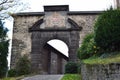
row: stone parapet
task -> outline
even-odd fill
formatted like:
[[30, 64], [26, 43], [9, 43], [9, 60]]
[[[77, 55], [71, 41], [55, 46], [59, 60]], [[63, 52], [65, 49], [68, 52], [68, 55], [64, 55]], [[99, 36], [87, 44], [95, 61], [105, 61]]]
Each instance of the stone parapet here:
[[82, 80], [120, 80], [120, 63], [112, 63], [110, 64], [96, 64], [92, 65], [88, 64], [82, 64], [81, 68]]

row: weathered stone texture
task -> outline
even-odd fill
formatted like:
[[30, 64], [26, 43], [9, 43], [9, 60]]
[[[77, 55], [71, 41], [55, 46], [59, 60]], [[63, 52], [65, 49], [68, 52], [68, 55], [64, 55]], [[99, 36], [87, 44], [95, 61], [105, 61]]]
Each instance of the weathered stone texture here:
[[79, 44], [81, 45], [82, 42], [86, 34], [93, 32], [93, 28], [95, 23], [96, 18], [97, 20], [98, 15], [71, 15], [68, 17], [75, 21], [78, 25], [82, 27], [82, 31], [80, 31], [80, 39]]
[[33, 17], [29, 16], [30, 17], [26, 16], [15, 16], [14, 19], [13, 36], [12, 44], [12, 48], [11, 63], [11, 68], [13, 68], [15, 63], [16, 63], [17, 60], [15, 59], [17, 59], [21, 56], [25, 54], [30, 54], [31, 50], [31, 33], [29, 33], [28, 29], [37, 21], [42, 18], [40, 17], [42, 16], [37, 17], [39, 16], [31, 16]]
[[120, 0], [115, 0], [116, 2], [115, 7], [120, 8]]
[[[62, 61], [58, 59], [60, 57], [56, 57], [56, 54], [59, 54], [55, 52], [50, 56], [51, 52], [52, 49], [47, 50], [46, 47], [44, 47], [48, 41], [52, 40], [53, 39], [58, 39], [63, 41], [67, 44], [70, 51], [69, 52], [69, 61], [76, 61], [77, 59], [77, 49], [79, 46], [79, 32], [73, 31], [46, 31], [42, 32], [32, 32], [32, 51], [31, 56], [32, 64], [37, 66], [33, 66], [32, 70], [37, 70], [38, 72], [39, 68], [42, 72], [40, 73], [44, 74], [47, 73], [45, 74], [51, 73], [51, 74], [55, 73], [53, 74], [59, 73], [57, 74], [64, 73], [64, 71], [62, 70], [64, 67], [62, 65], [65, 65], [66, 62], [63, 63]], [[59, 64], [57, 63], [62, 64], [60, 66], [56, 66]], [[40, 66], [38, 68], [38, 65], [42, 65]], [[59, 62], [56, 63], [56, 61], [57, 61]], [[40, 55], [35, 55], [38, 54]], [[61, 59], [63, 58], [62, 56]], [[49, 65], [44, 65], [47, 64]], [[49, 69], [50, 66], [50, 71]], [[59, 67], [61, 66], [61, 68]], [[52, 62], [49, 62], [50, 61]], [[57, 70], [59, 71], [56, 71]]]
[[63, 11], [57, 12], [59, 11], [55, 12], [57, 11], [53, 12], [46, 12], [45, 15], [45, 27], [50, 28], [54, 27], [55, 28], [59, 28], [64, 27], [65, 29], [66, 25], [66, 18], [67, 20], [66, 12], [65, 11], [61, 12]]
[[120, 80], [120, 63], [112, 63], [110, 64], [103, 64], [105, 65], [100, 64], [94, 65], [96, 64], [92, 65], [86, 64], [82, 64], [81, 68], [82, 80]]
[[[11, 67], [15, 67], [14, 66], [16, 62], [16, 59], [20, 58], [18, 57], [24, 54], [29, 54], [34, 52], [34, 54], [29, 55], [32, 56], [32, 61], [34, 69], [38, 68], [40, 70], [44, 69], [41, 67], [44, 66], [40, 63], [46, 63], [45, 61], [41, 61], [42, 55], [43, 53], [44, 55], [46, 50], [45, 49], [42, 53], [42, 50], [43, 45], [45, 45], [47, 41], [51, 40], [56, 38], [62, 40], [68, 45], [69, 49], [69, 57], [70, 61], [77, 61], [77, 49], [81, 43], [85, 35], [93, 31], [93, 25], [97, 16], [98, 15], [71, 15], [67, 16], [66, 12], [61, 12], [60, 14], [58, 13], [54, 13], [51, 18], [51, 15], [52, 13], [49, 12], [45, 17], [41, 16], [20, 16], [14, 17], [14, 21], [13, 36], [12, 54], [11, 63]], [[79, 36], [79, 31], [63, 31], [59, 32], [55, 31], [51, 32], [48, 31], [44, 32], [32, 32], [32, 34], [28, 31], [30, 27], [34, 25], [34, 23], [41, 19], [44, 18], [45, 23], [43, 23], [40, 27], [44, 28], [45, 30], [45, 27], [55, 26], [58, 27], [69, 28], [72, 26], [67, 22], [67, 18], [69, 18], [73, 20], [80, 26], [83, 28]], [[61, 18], [59, 18], [65, 20], [63, 22], [59, 22], [55, 23], [50, 22], [50, 19], [55, 17], [56, 19], [60, 17], [61, 14], [63, 17]], [[17, 42], [19, 41], [23, 42], [21, 43]], [[33, 50], [32, 46], [33, 47], [35, 48]], [[22, 46], [22, 48], [20, 47], [18, 46]], [[64, 17], [66, 18], [63, 19], [63, 18]], [[53, 27], [53, 28], [57, 29], [54, 27]], [[55, 16], [58, 15], [60, 16]], [[46, 66], [48, 65], [43, 65]], [[41, 44], [42, 46], [40, 46]], [[35, 44], [36, 43], [38, 44]], [[31, 50], [32, 49], [32, 52]]]
[[[64, 9], [64, 7], [59, 11], [60, 10], [54, 11], [49, 11], [42, 13], [29, 13], [15, 14], [17, 15], [12, 17], [14, 17], [13, 37], [13, 38], [11, 63], [11, 67], [14, 67], [17, 60], [21, 56], [25, 54], [28, 54], [30, 58], [33, 72], [41, 73], [46, 74], [51, 73], [64, 73], [64, 69], [63, 71], [66, 61], [67, 63], [67, 59], [70, 61], [76, 62], [78, 60], [77, 55], [77, 50], [81, 44], [82, 41], [85, 35], [93, 31], [93, 26], [98, 14], [88, 13], [90, 12], [83, 14], [75, 14], [69, 15], [68, 13], [70, 12], [66, 11], [60, 11]], [[55, 57], [55, 55], [51, 56], [50, 55], [52, 50], [48, 49], [48, 51], [45, 46], [46, 46], [47, 42], [53, 39], [57, 39], [61, 40], [67, 44], [69, 49], [69, 58], [67, 58], [64, 56], [62, 55], [61, 57], [60, 53], [56, 52], [54, 53], [57, 53], [59, 57]], [[58, 62], [53, 64], [49, 61], [51, 60], [52, 62], [54, 58], [57, 58]], [[59, 9], [60, 6], [57, 6], [57, 8], [53, 7], [56, 9], [54, 10]], [[61, 64], [61, 68], [57, 66]], [[51, 69], [48, 67], [52, 66]], [[81, 27], [83, 28], [81, 32]], [[50, 8], [53, 10], [55, 9]], [[56, 64], [59, 63], [60, 61], [60, 64]], [[67, 9], [68, 11], [67, 7], [65, 10]], [[56, 71], [57, 69], [58, 71], [58, 72]], [[66, 60], [63, 60], [64, 59]], [[52, 71], [53, 69], [53, 72]]]
[[51, 52], [51, 58], [50, 62], [51, 60], [50, 64], [51, 62], [50, 71], [51, 69], [50, 74], [57, 74], [57, 68], [56, 68], [58, 63], [57, 60], [57, 54], [53, 52]]
[[[45, 45], [47, 41], [51, 40], [52, 39], [57, 38], [64, 41], [69, 47], [69, 57], [70, 61], [77, 61], [77, 49], [81, 43], [85, 35], [93, 31], [93, 25], [97, 16], [98, 15], [67, 15], [66, 12], [61, 12], [58, 17], [60, 17], [60, 14], [62, 15], [63, 22], [53, 23], [51, 24], [50, 20], [48, 19], [53, 18], [50, 15], [53, 14], [49, 12], [45, 17], [43, 16], [20, 16], [14, 17], [14, 21], [13, 36], [12, 54], [11, 63], [11, 67], [14, 67], [15, 62], [18, 57], [22, 55], [25, 54], [30, 54], [31, 52], [31, 48], [33, 52], [37, 54], [31, 54], [32, 58], [35, 58], [33, 59], [32, 60], [32, 64], [33, 62], [35, 69], [38, 65], [39, 66], [39, 70], [42, 70], [41, 63], [40, 65], [41, 60], [40, 56], [41, 56], [43, 52], [42, 52], [41, 48], [44, 47], [39, 45]], [[72, 27], [71, 26], [67, 21], [67, 18], [69, 18], [73, 20], [80, 26], [83, 28], [81, 32], [77, 31], [63, 31], [59, 32], [55, 31], [51, 32], [48, 31], [44, 32], [32, 32], [32, 34], [28, 31], [30, 27], [34, 25], [34, 23], [41, 19], [44, 18], [45, 23], [44, 23], [39, 27], [43, 27], [41, 28], [45, 29], [45, 27], [49, 27], [55, 25], [59, 27], [68, 28]], [[54, 15], [55, 16], [51, 15], [56, 18], [56, 16], [59, 13], [54, 13]], [[22, 43], [15, 42], [13, 41], [18, 40], [22, 42]], [[16, 45], [24, 46], [24, 48], [17, 46]], [[63, 15], [66, 18], [64, 19], [63, 20]], [[31, 47], [37, 47], [33, 49], [32, 49], [33, 48]], [[32, 43], [34, 42], [38, 44], [36, 44]], [[40, 48], [39, 50], [38, 48], [39, 46]], [[53, 27], [53, 28], [57, 29], [54, 27]], [[15, 56], [16, 58], [16, 59], [14, 58]], [[47, 21], [48, 23], [45, 22]], [[18, 54], [19, 56], [17, 56]], [[62, 25], [59, 25], [60, 24]]]

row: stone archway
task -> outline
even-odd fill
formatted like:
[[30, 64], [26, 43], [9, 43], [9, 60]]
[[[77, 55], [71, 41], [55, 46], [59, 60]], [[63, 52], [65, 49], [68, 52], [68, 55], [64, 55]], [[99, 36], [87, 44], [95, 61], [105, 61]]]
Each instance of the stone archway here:
[[[69, 51], [69, 56], [68, 60], [71, 61], [75, 61], [73, 62], [77, 61], [77, 55], [76, 53], [79, 46], [79, 32], [81, 29], [80, 27], [76, 26], [77, 24], [73, 21], [70, 19], [68, 19], [68, 23], [69, 23], [75, 28], [68, 28], [70, 29], [62, 28], [48, 28], [42, 29], [39, 27], [42, 23], [40, 22], [43, 22], [44, 24], [43, 19], [40, 20], [33, 25], [34, 26], [30, 28], [29, 31], [32, 32], [31, 38], [32, 42], [32, 50], [31, 54], [32, 70], [34, 70], [36, 72], [44, 74], [49, 74], [51, 70], [50, 71], [48, 67], [50, 66], [49, 63], [50, 59], [49, 56], [51, 56], [47, 53], [50, 53], [49, 50], [44, 49], [44, 45], [50, 40], [54, 39], [58, 39], [64, 41], [68, 46], [70, 50]], [[63, 73], [62, 71], [61, 73]]]
[[[29, 15], [29, 19], [31, 16], [31, 18], [32, 26], [29, 25], [29, 27], [25, 27], [25, 25], [18, 27], [20, 26], [15, 26], [13, 31], [14, 33], [13, 42], [12, 55], [11, 62], [12, 62], [11, 66], [14, 68], [17, 58], [21, 57], [19, 56], [17, 56], [23, 54], [30, 53], [31, 62], [32, 72], [35, 72], [45, 74], [50, 74], [49, 65], [49, 63], [48, 65], [50, 59], [48, 54], [50, 50], [47, 50], [44, 48], [46, 43], [50, 40], [54, 39], [58, 39], [63, 41], [68, 45], [69, 49], [69, 56], [68, 60], [71, 61], [77, 61], [77, 57], [76, 55], [77, 49], [79, 46], [79, 40], [80, 40], [79, 36], [79, 32], [82, 28], [74, 21], [70, 18], [69, 19], [67, 12], [68, 14], [69, 9], [68, 5], [64, 5], [62, 6], [44, 6], [44, 13], [45, 14], [35, 15], [37, 14], [33, 15], [32, 16], [28, 14], [26, 17]], [[35, 23], [33, 18], [33, 22], [32, 19], [33, 17], [37, 18], [36, 21]], [[52, 50], [56, 53], [59, 53], [54, 50]], [[22, 34], [25, 32], [26, 32], [26, 34]], [[38, 17], [35, 16], [40, 16], [40, 19], [39, 17]], [[26, 24], [26, 20], [24, 23], [25, 24]], [[16, 36], [20, 36], [19, 38]], [[41, 15], [43, 16], [41, 17], [40, 15]], [[24, 24], [23, 23], [19, 23], [22, 24]], [[22, 36], [23, 40], [21, 38]], [[29, 40], [29, 42], [26, 41]], [[22, 17], [21, 14], [20, 16]], [[19, 19], [18, 20], [19, 22]], [[24, 48], [26, 49], [23, 49]]]
[[[83, 39], [86, 34], [91, 32], [94, 22], [98, 15], [102, 13], [101, 11], [78, 11], [72, 12], [74, 11], [69, 11], [69, 6], [67, 5], [52, 5], [50, 6], [44, 6], [44, 12], [32, 12], [18, 13], [12, 14], [12, 16], [14, 19], [13, 35], [12, 42], [11, 59], [11, 63], [10, 65], [11, 69], [14, 69], [16, 65], [17, 61], [22, 55], [27, 54], [32, 63], [31, 68], [32, 66], [32, 72], [44, 73], [49, 74], [49, 68], [48, 70], [49, 65], [47, 65], [47, 62], [49, 61], [49, 56], [48, 58], [47, 54], [49, 51], [50, 50], [45, 50], [44, 46], [46, 43], [48, 41], [52, 39], [58, 39], [63, 41], [68, 45], [69, 49], [69, 56], [68, 60], [71, 61], [77, 61], [77, 55], [76, 57], [77, 50]], [[80, 26], [84, 27], [83, 28], [82, 32], [81, 30], [82, 29]], [[81, 31], [81, 34], [79, 34], [79, 31]], [[45, 59], [48, 59], [48, 61], [47, 60]]]
[[[56, 61], [61, 62], [60, 59], [63, 59], [75, 62], [77, 61], [77, 50], [79, 46], [79, 38], [80, 40], [79, 34], [80, 34], [79, 32], [82, 28], [75, 22], [71, 19], [67, 17], [68, 6], [54, 6], [56, 7], [45, 6], [45, 14], [43, 18], [39, 20], [30, 28], [29, 27], [29, 32], [33, 34], [31, 36], [32, 44], [31, 55], [32, 71], [33, 69], [35, 73], [36, 72], [44, 74], [57, 74], [64, 73], [64, 71], [58, 67], [58, 73], [57, 70], [57, 66], [56, 64], [56, 69], [54, 65], [53, 68], [47, 68], [50, 67], [52, 63], [50, 63], [51, 60], [53, 56], [57, 58]], [[44, 47], [44, 45], [49, 41], [53, 39], [57, 39], [61, 40], [67, 44], [69, 49], [69, 57], [67, 58], [57, 51], [56, 51], [49, 47], [47, 51]], [[53, 54], [56, 53], [58, 57], [57, 57]], [[63, 64], [59, 63], [62, 65], [65, 65]], [[51, 53], [52, 55], [52, 56], [50, 55]]]

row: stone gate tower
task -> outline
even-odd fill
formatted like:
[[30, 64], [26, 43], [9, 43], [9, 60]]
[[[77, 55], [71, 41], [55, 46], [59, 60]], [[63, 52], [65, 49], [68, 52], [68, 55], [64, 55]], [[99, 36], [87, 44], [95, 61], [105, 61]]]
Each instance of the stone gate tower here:
[[[67, 61], [71, 61], [76, 62], [77, 60], [77, 50], [82, 41], [83, 37], [88, 33], [92, 32], [93, 25], [98, 14], [102, 13], [101, 12], [95, 11], [88, 11], [74, 12], [70, 12], [69, 10], [69, 6], [67, 5], [58, 5], [54, 6], [44, 6], [44, 12], [33, 12], [21, 13], [17, 13], [12, 15], [14, 19], [13, 35], [12, 44], [11, 66], [11, 68], [14, 68], [16, 63], [20, 56], [21, 56], [27, 53], [30, 58], [31, 62], [31, 67], [34, 73], [35, 72], [43, 74], [60, 74], [64, 73], [64, 68]], [[63, 54], [52, 47], [48, 44], [46, 43], [49, 41], [54, 39], [56, 39], [61, 40], [67, 44], [69, 49], [69, 55], [68, 57]]]

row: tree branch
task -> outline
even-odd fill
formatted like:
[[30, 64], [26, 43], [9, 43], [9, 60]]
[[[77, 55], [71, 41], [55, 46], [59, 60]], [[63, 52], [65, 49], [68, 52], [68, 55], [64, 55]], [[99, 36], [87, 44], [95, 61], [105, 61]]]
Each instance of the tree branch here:
[[5, 0], [1, 2], [0, 5], [2, 5], [8, 2], [8, 0]]

